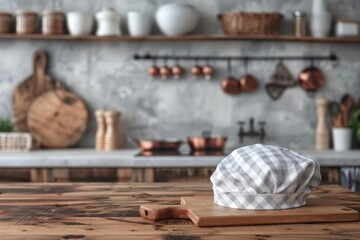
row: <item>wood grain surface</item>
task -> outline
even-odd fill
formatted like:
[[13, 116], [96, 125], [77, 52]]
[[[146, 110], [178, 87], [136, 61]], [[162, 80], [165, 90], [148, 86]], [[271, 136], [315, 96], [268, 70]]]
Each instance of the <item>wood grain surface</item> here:
[[[210, 183], [181, 183], [123, 184], [119, 183], [39, 184], [0, 184], [0, 239], [149, 239], [225, 239], [290, 239], [360, 239], [360, 222], [355, 222], [296, 224], [261, 225], [251, 226], [219, 227], [201, 228], [196, 226], [189, 220], [182, 219], [166, 220], [154, 222], [141, 218], [138, 210], [140, 205], [148, 204], [179, 205], [181, 196], [209, 196], [212, 192]], [[320, 187], [316, 192], [317, 195], [353, 209], [360, 210], [360, 196], [334, 185]]]
[[47, 58], [47, 54], [43, 51], [36, 51], [33, 56], [33, 73], [22, 82], [14, 88], [12, 96], [13, 120], [14, 127], [17, 132], [28, 132], [27, 119], [27, 114], [30, 107], [35, 98], [40, 95], [46, 91], [54, 89], [65, 89], [65, 87], [60, 83], [54, 80], [48, 75], [46, 73], [48, 59]]
[[88, 111], [83, 101], [76, 95], [68, 91], [60, 90], [54, 90], [52, 91], [48, 91], [35, 99], [29, 109], [27, 123], [28, 121], [28, 127], [31, 133], [35, 138], [40, 140], [42, 146], [50, 148], [62, 148], [69, 147], [76, 143], [81, 137], [87, 127], [88, 117]]
[[314, 195], [308, 197], [306, 205], [302, 207], [282, 210], [246, 210], [235, 209], [219, 206], [214, 203], [214, 195], [209, 196], [181, 197], [181, 205], [144, 205], [140, 206], [140, 213], [143, 218], [151, 220], [161, 220], [175, 218], [190, 219], [196, 225], [201, 227], [222, 226], [232, 226], [269, 224], [290, 223], [330, 222], [359, 221], [359, 213], [355, 210], [340, 205]]

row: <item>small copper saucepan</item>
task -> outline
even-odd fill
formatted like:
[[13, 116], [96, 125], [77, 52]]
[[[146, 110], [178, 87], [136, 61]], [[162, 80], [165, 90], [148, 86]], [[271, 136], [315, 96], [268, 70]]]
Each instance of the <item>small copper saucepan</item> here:
[[183, 142], [182, 140], [178, 139], [142, 139], [128, 138], [130, 142], [131, 141], [135, 143], [144, 151], [178, 151], [179, 148]]
[[188, 142], [192, 151], [198, 152], [201, 151], [223, 151], [224, 148], [227, 140], [227, 138], [223, 136], [217, 135], [213, 135], [209, 132], [203, 132], [202, 136], [194, 136], [188, 137]]
[[315, 66], [311, 66], [309, 67], [304, 69], [299, 75], [299, 82], [301, 87], [305, 90], [310, 92], [314, 92], [318, 90], [323, 86], [325, 82], [325, 78], [324, 75], [321, 70], [315, 67]]

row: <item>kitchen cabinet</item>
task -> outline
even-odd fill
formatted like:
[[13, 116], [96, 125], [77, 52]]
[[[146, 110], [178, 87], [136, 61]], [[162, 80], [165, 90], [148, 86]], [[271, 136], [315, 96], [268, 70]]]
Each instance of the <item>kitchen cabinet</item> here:
[[[3, 239], [18, 239], [22, 238], [31, 239], [125, 239], [221, 239], [225, 238], [232, 239], [307, 239], [359, 239], [360, 221], [354, 222], [298, 224], [288, 224], [200, 228], [193, 225], [190, 220], [180, 219], [171, 219], [154, 222], [141, 218], [138, 211], [140, 205], [151, 203], [156, 204], [172, 205], [179, 204], [181, 196], [203, 196], [212, 194], [211, 184], [207, 183], [145, 183], [111, 183], [43, 184], [0, 184], [1, 197], [0, 202], [1, 213], [0, 218], [0, 226]], [[360, 196], [338, 186], [333, 185], [319, 186], [315, 193], [324, 198], [359, 211], [360, 207]]]

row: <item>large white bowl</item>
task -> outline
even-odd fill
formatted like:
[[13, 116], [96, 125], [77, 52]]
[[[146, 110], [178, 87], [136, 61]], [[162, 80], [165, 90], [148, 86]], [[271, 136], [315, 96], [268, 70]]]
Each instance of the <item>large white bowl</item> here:
[[84, 35], [88, 35], [92, 32], [94, 24], [94, 19], [92, 15], [90, 14], [85, 13], [81, 12], [69, 12], [68, 11], [66, 20], [68, 29], [70, 34], [75, 36]]
[[192, 5], [180, 3], [170, 3], [162, 6], [157, 10], [155, 18], [158, 26], [163, 33], [168, 36], [172, 36], [183, 35], [192, 32], [196, 27], [199, 21], [200, 16], [198, 12]]

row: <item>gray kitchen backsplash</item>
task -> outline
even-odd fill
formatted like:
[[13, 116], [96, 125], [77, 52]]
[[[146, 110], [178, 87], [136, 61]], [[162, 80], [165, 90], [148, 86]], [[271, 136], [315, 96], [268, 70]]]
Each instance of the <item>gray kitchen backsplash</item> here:
[[[345, 93], [349, 93], [356, 97], [360, 95], [359, 69], [360, 65], [360, 45], [351, 44], [250, 41], [149, 42], [110, 42], [4, 40], [0, 41], [0, 116], [11, 116], [11, 93], [14, 86], [32, 73], [32, 53], [38, 49], [46, 50], [50, 57], [49, 73], [84, 99], [90, 110], [91, 116], [88, 130], [77, 146], [82, 147], [93, 147], [96, 127], [93, 111], [99, 108], [117, 109], [122, 112], [121, 129], [124, 140], [128, 136], [139, 137], [170, 137], [185, 138], [190, 135], [200, 135], [203, 130], [228, 136], [228, 149], [239, 146], [237, 135], [239, 119], [247, 121], [250, 117], [267, 122], [265, 142], [293, 148], [313, 148], [316, 121], [315, 106], [315, 99], [321, 97], [337, 100]], [[282, 97], [276, 101], [272, 101], [265, 91], [264, 87], [278, 62], [249, 62], [248, 71], [260, 81], [260, 87], [255, 93], [245, 93], [234, 96], [227, 95], [220, 89], [220, 82], [227, 75], [225, 62], [210, 62], [216, 70], [216, 74], [211, 81], [193, 79], [188, 72], [194, 61], [179, 61], [188, 70], [185, 76], [179, 80], [152, 80], [147, 74], [147, 69], [151, 62], [132, 60], [134, 53], [231, 56], [248, 55], [275, 56], [284, 55], [327, 55], [331, 52], [340, 57], [338, 62], [323, 61], [314, 63], [326, 74], [326, 84], [312, 99], [299, 87], [287, 89]], [[286, 34], [291, 32], [291, 18], [293, 9], [310, 11], [311, 0], [222, 0], [196, 0], [188, 2], [196, 6], [203, 17], [195, 33], [222, 33], [216, 14], [228, 11], [279, 11], [286, 16], [281, 32]], [[125, 13], [131, 10], [146, 10], [155, 13], [157, 6], [171, 1], [117, 0], [88, 0], [84, 1], [64, 0], [0, 0], [0, 11], [13, 11], [23, 9], [41, 12], [45, 9], [52, 9], [65, 11], [80, 10], [94, 13], [106, 6], [111, 6], [121, 13], [125, 32]], [[342, 18], [360, 20], [360, 0], [329, 1], [330, 9], [335, 18]], [[285, 62], [295, 78], [299, 72], [311, 63], [301, 61]], [[233, 62], [233, 75], [239, 77], [245, 73], [243, 63]], [[246, 140], [243, 144], [251, 143], [255, 140]], [[127, 147], [134, 146], [124, 141]], [[168, 65], [176, 64], [169, 60]], [[158, 65], [165, 64], [159, 60]], [[202, 66], [206, 62], [199, 62]]]

